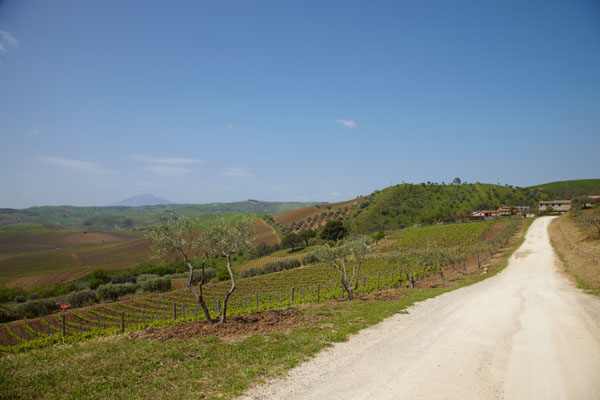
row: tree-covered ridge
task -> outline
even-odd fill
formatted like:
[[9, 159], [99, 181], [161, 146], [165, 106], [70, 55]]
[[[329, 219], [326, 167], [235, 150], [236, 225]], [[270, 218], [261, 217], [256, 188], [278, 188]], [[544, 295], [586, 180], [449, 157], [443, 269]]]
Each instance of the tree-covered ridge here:
[[476, 183], [472, 184], [446, 184], [401, 184], [383, 189], [361, 199], [360, 203], [354, 207], [347, 222], [347, 226], [352, 233], [361, 233], [372, 232], [382, 229], [395, 229], [407, 227], [416, 224], [430, 224], [440, 222], [451, 222], [468, 216], [472, 211], [484, 209], [496, 209], [503, 205], [512, 205], [519, 206], [536, 205], [537, 201], [549, 198], [545, 192], [534, 189]]
[[593, 195], [600, 195], [600, 179], [582, 179], [580, 180], [574, 180], [558, 181], [530, 187], [528, 189], [535, 189], [546, 192], [554, 199], [572, 199], [577, 197]]

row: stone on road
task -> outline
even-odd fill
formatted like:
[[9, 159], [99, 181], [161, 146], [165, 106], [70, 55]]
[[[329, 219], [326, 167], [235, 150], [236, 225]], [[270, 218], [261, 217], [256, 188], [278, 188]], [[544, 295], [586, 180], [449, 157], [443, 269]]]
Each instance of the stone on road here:
[[533, 222], [522, 245], [512, 256], [506, 269], [497, 275], [474, 285], [450, 292], [412, 306], [407, 314], [398, 314], [350, 338], [348, 342], [336, 344], [305, 363], [293, 369], [284, 377], [251, 389], [242, 398], [249, 399], [480, 399], [600, 399], [600, 299], [588, 295], [573, 287], [559, 271], [547, 231], [551, 218], [543, 217]]

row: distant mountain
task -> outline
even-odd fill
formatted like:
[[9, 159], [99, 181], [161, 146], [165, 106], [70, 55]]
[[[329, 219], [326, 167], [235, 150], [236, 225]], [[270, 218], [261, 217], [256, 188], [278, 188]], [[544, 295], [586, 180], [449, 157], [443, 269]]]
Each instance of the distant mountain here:
[[141, 194], [126, 199], [116, 203], [112, 204], [112, 206], [121, 206], [136, 207], [145, 206], [166, 205], [173, 204], [169, 200], [155, 196], [151, 194]]

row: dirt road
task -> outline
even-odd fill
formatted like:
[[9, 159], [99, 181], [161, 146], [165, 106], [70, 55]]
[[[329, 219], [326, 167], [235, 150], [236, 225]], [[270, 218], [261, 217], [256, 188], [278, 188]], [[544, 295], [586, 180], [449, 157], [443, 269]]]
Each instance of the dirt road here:
[[242, 398], [263, 399], [505, 399], [600, 399], [600, 300], [578, 291], [560, 274], [546, 230], [551, 218], [545, 217], [534, 220], [524, 243], [512, 257], [506, 269], [498, 275], [477, 284], [439, 296], [411, 307], [406, 315], [399, 314], [374, 327], [364, 330], [345, 343], [338, 344], [291, 371], [286, 377], [252, 389]]

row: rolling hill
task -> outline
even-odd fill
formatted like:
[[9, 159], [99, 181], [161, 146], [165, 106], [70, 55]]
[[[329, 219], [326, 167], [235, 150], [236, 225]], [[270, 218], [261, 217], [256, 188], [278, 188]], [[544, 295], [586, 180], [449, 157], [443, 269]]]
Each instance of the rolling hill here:
[[577, 197], [589, 195], [600, 195], [600, 179], [583, 179], [579, 180], [574, 180], [558, 181], [529, 187], [529, 189], [535, 189], [547, 193], [552, 197], [556, 199], [571, 199]]
[[134, 207], [122, 206], [92, 207], [58, 206], [44, 206], [21, 209], [0, 208], [0, 231], [30, 231], [48, 229], [75, 229], [106, 230], [123, 229], [128, 230], [153, 224], [164, 218], [175, 216], [201, 217], [208, 224], [219, 215], [227, 219], [234, 218], [241, 214], [270, 214], [275, 215], [321, 203], [311, 202], [268, 202], [253, 200], [232, 203], [184, 204], [176, 204]]
[[545, 192], [532, 189], [477, 183], [473, 184], [446, 185], [436, 184], [401, 184], [383, 189], [361, 198], [359, 204], [353, 209], [346, 223], [351, 233], [364, 233], [371, 232], [381, 229], [395, 229], [407, 227], [416, 224], [430, 224], [440, 222], [450, 222], [460, 218], [465, 218], [473, 211], [483, 209], [495, 209], [503, 205], [535, 205], [538, 201], [549, 197]]

